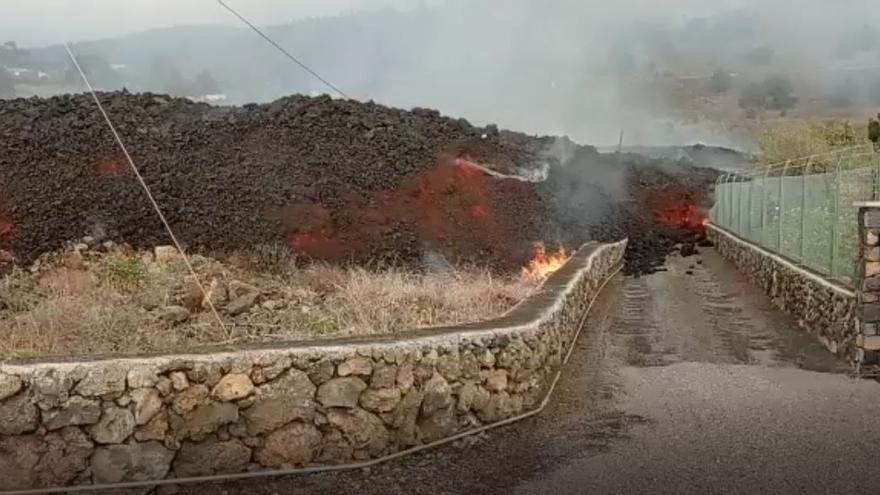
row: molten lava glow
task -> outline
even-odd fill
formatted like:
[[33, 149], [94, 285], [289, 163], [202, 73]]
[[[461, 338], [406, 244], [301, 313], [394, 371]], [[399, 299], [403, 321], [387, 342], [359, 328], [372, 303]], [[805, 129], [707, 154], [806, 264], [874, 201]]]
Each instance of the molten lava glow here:
[[9, 240], [14, 233], [15, 229], [15, 225], [9, 215], [5, 214], [2, 207], [0, 207], [0, 248], [2, 248], [4, 243]]
[[11, 265], [14, 260], [14, 254], [9, 250], [13, 234], [15, 233], [15, 225], [11, 219], [0, 209], [0, 272], [2, 272]]
[[323, 240], [323, 236], [316, 232], [305, 232], [301, 233], [295, 233], [291, 234], [291, 243], [297, 250], [306, 251], [316, 246], [321, 244]]
[[0, 216], [0, 238], [6, 237], [12, 234], [14, 229], [14, 225], [9, 221], [5, 220]]
[[697, 230], [704, 228], [708, 222], [705, 213], [696, 206], [694, 199], [686, 196], [678, 192], [670, 191], [653, 194], [647, 199], [648, 208], [654, 213], [655, 217], [670, 227], [682, 229]]
[[120, 176], [125, 174], [126, 170], [121, 163], [117, 160], [108, 160], [98, 164], [96, 170], [98, 175], [104, 177], [115, 177]]
[[544, 243], [536, 243], [533, 257], [527, 266], [523, 268], [523, 276], [530, 279], [543, 280], [551, 274], [561, 268], [571, 256], [566, 251], [564, 248], [560, 248], [558, 252], [548, 254]]
[[276, 213], [292, 250], [310, 258], [335, 261], [368, 259], [391, 252], [399, 252], [407, 256], [417, 255], [425, 246], [433, 246], [451, 258], [473, 260], [491, 259], [509, 261], [505, 268], [516, 270], [527, 262], [529, 256], [523, 256], [522, 245], [537, 238], [539, 226], [536, 220], [540, 207], [540, 199], [532, 185], [515, 179], [496, 177], [473, 165], [474, 161], [466, 155], [445, 155], [438, 156], [435, 165], [404, 180], [395, 187], [364, 196], [354, 195], [342, 198], [342, 202], [331, 206], [318, 203], [298, 203], [286, 205]]
[[487, 207], [483, 205], [477, 205], [471, 208], [471, 215], [474, 219], [487, 217], [489, 213]]

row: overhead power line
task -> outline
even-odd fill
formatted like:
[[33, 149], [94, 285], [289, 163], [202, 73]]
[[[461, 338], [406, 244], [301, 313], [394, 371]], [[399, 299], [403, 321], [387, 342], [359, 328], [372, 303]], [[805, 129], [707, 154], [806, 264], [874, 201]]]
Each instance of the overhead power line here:
[[215, 1], [239, 19], [265, 40], [277, 49], [289, 59], [338, 94], [345, 98], [354, 99], [337, 87], [290, 53], [278, 43], [234, 9], [227, 4], [222, 0]]
[[203, 296], [203, 300], [209, 307], [222, 330], [228, 335], [225, 325], [210, 297], [200, 280], [182, 246], [170, 226], [170, 225], [129, 153], [125, 145], [99, 99], [89, 80], [66, 41], [64, 45], [73, 64], [80, 75], [100, 112], [123, 153], [136, 177], [174, 245], [180, 253], [183, 261]]

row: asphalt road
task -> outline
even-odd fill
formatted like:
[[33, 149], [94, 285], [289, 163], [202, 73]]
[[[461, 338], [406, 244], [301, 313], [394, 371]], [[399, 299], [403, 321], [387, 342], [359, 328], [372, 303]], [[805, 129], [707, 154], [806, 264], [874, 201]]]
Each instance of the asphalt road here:
[[361, 471], [183, 487], [178, 493], [226, 495], [251, 494], [541, 494], [648, 493], [653, 494], [880, 493], [880, 384], [848, 376], [848, 367], [835, 359], [771, 305], [770, 301], [713, 251], [705, 248], [697, 257], [670, 259], [669, 271], [636, 279], [619, 277], [601, 294], [549, 407], [540, 415], [471, 440]]

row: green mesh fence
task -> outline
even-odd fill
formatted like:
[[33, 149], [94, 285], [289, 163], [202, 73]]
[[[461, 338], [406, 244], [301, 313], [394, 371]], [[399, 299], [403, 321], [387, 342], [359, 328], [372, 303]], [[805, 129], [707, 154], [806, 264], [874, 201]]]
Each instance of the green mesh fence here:
[[715, 186], [715, 204], [710, 213], [712, 222], [739, 236], [823, 275], [846, 284], [852, 284], [855, 274], [857, 251], [857, 209], [854, 202], [880, 198], [880, 160], [875, 153], [853, 153], [845, 156], [827, 156], [821, 159], [807, 159], [753, 174], [723, 176]]

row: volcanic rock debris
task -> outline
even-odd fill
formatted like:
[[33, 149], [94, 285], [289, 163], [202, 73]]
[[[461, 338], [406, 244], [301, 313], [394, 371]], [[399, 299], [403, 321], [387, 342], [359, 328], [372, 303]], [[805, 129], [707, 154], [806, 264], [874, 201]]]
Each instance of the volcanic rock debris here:
[[[539, 137], [479, 126], [426, 109], [400, 110], [373, 103], [296, 95], [265, 104], [223, 108], [155, 94], [132, 94], [122, 91], [99, 95], [176, 234], [190, 250], [226, 252], [282, 243], [302, 257], [341, 262], [419, 264], [429, 250], [450, 261], [483, 263], [502, 269], [519, 269], [528, 263], [537, 242], [571, 251], [587, 240], [611, 241], [629, 236], [628, 273], [651, 272], [677, 244], [696, 242], [700, 236], [703, 196], [717, 171], [627, 154], [603, 154], [563, 138]], [[84, 235], [145, 247], [168, 244], [166, 233], [87, 94], [0, 101], [0, 268], [29, 261]]]

